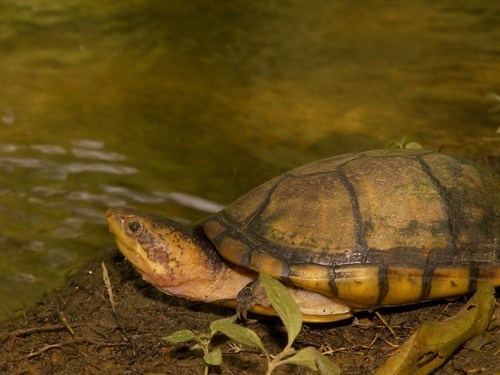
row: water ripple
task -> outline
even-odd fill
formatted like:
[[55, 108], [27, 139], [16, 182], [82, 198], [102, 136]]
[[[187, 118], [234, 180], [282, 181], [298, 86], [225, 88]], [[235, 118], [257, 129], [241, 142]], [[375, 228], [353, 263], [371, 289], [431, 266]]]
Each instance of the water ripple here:
[[4, 144], [0, 145], [0, 152], [13, 152], [18, 150], [19, 148], [19, 146], [12, 144]]
[[66, 192], [66, 190], [62, 189], [58, 189], [47, 186], [36, 186], [31, 189], [31, 191], [39, 194], [44, 197], [47, 197], [55, 195], [62, 194]]
[[76, 200], [90, 202], [94, 202], [102, 204], [106, 206], [123, 206], [127, 204], [127, 201], [125, 200], [102, 194], [95, 194], [84, 191], [75, 191], [70, 193], [65, 197], [69, 200]]
[[42, 145], [31, 145], [30, 148], [34, 150], [38, 151], [44, 154], [57, 154], [61, 155], [62, 154], [66, 154], [66, 150], [63, 147], [56, 145], [40, 144]]
[[100, 160], [107, 161], [122, 161], [126, 159], [124, 155], [118, 153], [96, 150], [80, 148], [76, 148], [71, 149], [74, 156], [80, 158], [87, 158]]
[[29, 168], [38, 169], [46, 168], [49, 163], [45, 161], [39, 159], [31, 158], [0, 157], [0, 166], [15, 167]]
[[119, 186], [105, 185], [100, 186], [105, 193], [119, 195], [129, 199], [135, 202], [142, 203], [161, 203], [167, 200], [166, 196], [161, 196], [157, 194], [153, 194], [141, 193], [136, 192], [131, 189]]
[[83, 148], [92, 149], [102, 149], [104, 146], [104, 142], [95, 140], [83, 139], [79, 140], [75, 140], [72, 142], [75, 146]]
[[167, 199], [183, 206], [196, 209], [203, 212], [212, 213], [218, 212], [224, 208], [224, 206], [218, 203], [202, 198], [192, 195], [180, 192], [172, 192], [166, 193], [160, 192], [156, 192], [154, 194], [167, 198]]
[[93, 172], [113, 174], [121, 175], [126, 174], [134, 174], [139, 171], [135, 168], [131, 167], [122, 165], [114, 165], [102, 163], [92, 163], [88, 164], [84, 163], [75, 162], [64, 165], [59, 166], [57, 169], [60, 175], [66, 178], [68, 174], [76, 174], [86, 172]]

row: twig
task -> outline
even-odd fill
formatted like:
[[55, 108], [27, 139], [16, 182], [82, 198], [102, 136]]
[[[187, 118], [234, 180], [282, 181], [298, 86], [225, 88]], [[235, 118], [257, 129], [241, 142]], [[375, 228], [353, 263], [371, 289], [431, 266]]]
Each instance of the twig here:
[[323, 344], [319, 349], [319, 351], [324, 355], [330, 355], [337, 352], [347, 350], [347, 348], [343, 347], [335, 349], [334, 349], [327, 343]]
[[58, 313], [58, 315], [60, 319], [64, 326], [65, 326], [72, 336], [75, 336], [75, 332], [74, 331], [70, 325], [63, 312], [64, 311], [59, 310]]
[[45, 332], [56, 331], [61, 330], [67, 328], [63, 325], [49, 325], [47, 326], [37, 327], [21, 329], [9, 332], [0, 336], [0, 339], [3, 339], [11, 337], [20, 337], [39, 332]]
[[380, 339], [390, 346], [394, 348], [398, 348], [400, 346], [395, 344], [394, 344], [389, 341], [386, 339], [382, 337], [379, 337]]
[[135, 347], [132, 340], [130, 340], [120, 323], [118, 314], [116, 310], [116, 305], [112, 289], [111, 280], [110, 282], [109, 274], [104, 262], [101, 262], [102, 269], [103, 275], [103, 280], [106, 287], [115, 321], [116, 325], [122, 334], [122, 335], [126, 342], [132, 343], [132, 347], [133, 355], [136, 355]]
[[381, 314], [377, 311], [375, 311], [375, 314], [381, 321], [389, 330], [394, 337], [394, 338], [399, 339], [399, 337], [394, 330], [386, 321]]
[[340, 347], [342, 348], [332, 349], [321, 353], [324, 355], [330, 355], [337, 352], [348, 350], [348, 349], [344, 347]]
[[369, 351], [370, 351], [373, 346], [373, 345], [377, 340], [379, 337], [379, 333], [377, 332], [372, 340], [368, 346], [366, 347], [365, 352], [364, 354], [367, 355]]
[[108, 294], [112, 310], [116, 317], [115, 302], [112, 290], [111, 282], [109, 276], [108, 271], [103, 261], [101, 263], [103, 274], [103, 280], [105, 285], [107, 289]]
[[450, 303], [448, 303], [440, 313], [440, 314], [437, 320], [441, 320], [443, 317], [445, 313], [452, 304]]
[[49, 350], [56, 348], [60, 348], [64, 346], [76, 344], [88, 344], [95, 345], [98, 347], [108, 347], [125, 346], [129, 346], [129, 343], [117, 342], [103, 342], [86, 339], [75, 339], [58, 343], [52, 344], [47, 345], [40, 349], [36, 351], [32, 352], [25, 357], [27, 359], [35, 357]]
[[377, 332], [375, 336], [368, 346], [368, 348], [371, 348], [375, 342], [379, 337], [379, 335]]

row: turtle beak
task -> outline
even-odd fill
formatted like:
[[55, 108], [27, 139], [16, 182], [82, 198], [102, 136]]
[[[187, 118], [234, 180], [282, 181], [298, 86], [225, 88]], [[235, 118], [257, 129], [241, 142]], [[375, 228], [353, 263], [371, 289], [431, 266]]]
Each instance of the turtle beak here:
[[128, 208], [124, 208], [118, 207], [120, 208], [111, 208], [107, 209], [105, 214], [108, 225], [110, 232], [116, 235], [124, 230], [122, 228], [125, 219], [129, 217], [138, 215], [138, 212]]
[[135, 251], [137, 243], [135, 239], [130, 238], [125, 232], [124, 227], [124, 223], [126, 219], [137, 215], [136, 211], [126, 208], [111, 208], [106, 211], [106, 218], [108, 225], [108, 229], [115, 237], [116, 242], [119, 249], [127, 258], [134, 257], [136, 256]]
[[115, 234], [115, 236], [118, 236], [121, 231], [122, 233], [122, 225], [124, 220], [123, 209], [119, 208], [110, 208], [106, 210], [106, 214], [105, 214], [108, 225], [108, 228], [111, 233]]

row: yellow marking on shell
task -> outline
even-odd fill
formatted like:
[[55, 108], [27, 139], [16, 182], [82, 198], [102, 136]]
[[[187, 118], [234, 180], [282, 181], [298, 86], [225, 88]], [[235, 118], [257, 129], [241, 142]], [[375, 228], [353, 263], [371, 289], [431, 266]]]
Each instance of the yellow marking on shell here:
[[225, 237], [219, 242], [218, 249], [223, 257], [230, 262], [237, 264], [241, 264], [241, 261], [247, 250], [246, 246], [243, 242], [230, 237]]
[[335, 284], [337, 289], [337, 297], [340, 301], [344, 301], [350, 305], [356, 307], [368, 307], [375, 306], [378, 298], [379, 292], [378, 277], [379, 267], [372, 266], [374, 267], [344, 267], [336, 270]]
[[284, 271], [284, 267], [283, 262], [278, 259], [271, 256], [270, 255], [260, 251], [254, 250], [251, 255], [249, 267], [258, 271], [263, 272], [275, 277], [280, 277]]
[[428, 296], [431, 299], [443, 297], [448, 297], [462, 295], [467, 293], [469, 289], [469, 268], [436, 268], [433, 272], [430, 292]]
[[500, 266], [496, 265], [498, 266], [488, 266], [480, 267], [479, 272], [479, 282], [487, 282], [491, 284], [496, 287], [500, 286]]
[[225, 231], [225, 227], [218, 222], [214, 220], [211, 220], [206, 222], [203, 226], [203, 228], [206, 234], [210, 239], [214, 239], [218, 237], [219, 235]]
[[381, 302], [380, 305], [394, 305], [417, 301], [420, 300], [422, 283], [423, 271], [422, 269], [414, 268], [388, 267], [387, 274], [387, 280], [388, 292]]
[[310, 264], [305, 264], [301, 265], [294, 265], [290, 266], [290, 279], [294, 285], [310, 290], [314, 290], [324, 294], [330, 294], [328, 268], [325, 266]]

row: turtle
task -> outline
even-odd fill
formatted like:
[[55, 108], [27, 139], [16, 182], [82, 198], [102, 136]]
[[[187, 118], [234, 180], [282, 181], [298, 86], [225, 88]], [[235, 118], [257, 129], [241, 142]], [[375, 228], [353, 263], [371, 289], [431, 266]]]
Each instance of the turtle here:
[[369, 151], [339, 155], [309, 163], [277, 176], [252, 190], [222, 210], [191, 226], [126, 208], [109, 208], [106, 214], [110, 230], [115, 236], [119, 249], [146, 280], [165, 293], [187, 299], [237, 307], [244, 313], [248, 310], [269, 316], [276, 313], [256, 284], [258, 274], [262, 272], [280, 280], [286, 285], [302, 311], [303, 320], [307, 322], [329, 322], [352, 317], [354, 312], [388, 306], [412, 304], [433, 299], [454, 298], [473, 292], [479, 283], [487, 282], [495, 286], [500, 286], [499, 237], [499, 193], [497, 177], [470, 160], [423, 149], [418, 150], [399, 149]]

